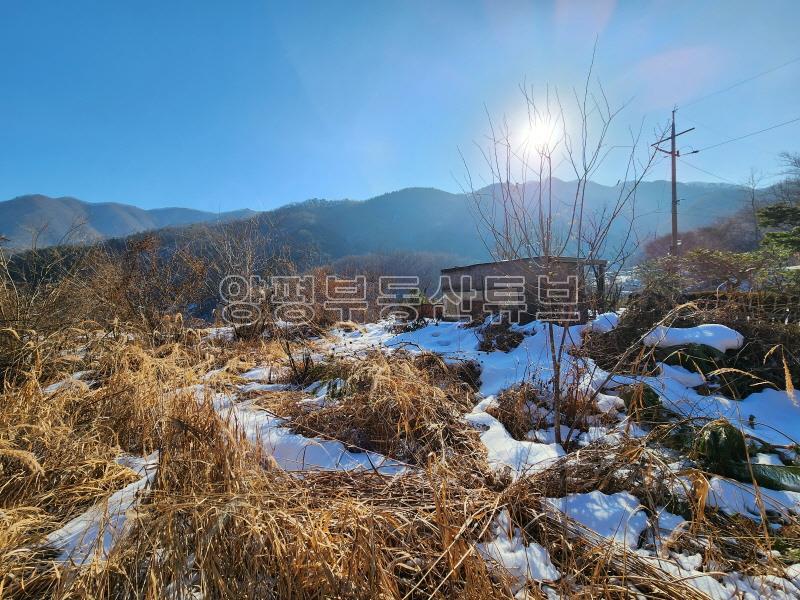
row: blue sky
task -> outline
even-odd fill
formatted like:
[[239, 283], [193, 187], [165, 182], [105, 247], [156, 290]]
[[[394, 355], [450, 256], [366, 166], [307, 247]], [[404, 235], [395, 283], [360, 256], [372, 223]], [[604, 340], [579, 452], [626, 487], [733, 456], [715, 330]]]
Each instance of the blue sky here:
[[[525, 109], [518, 87], [523, 80], [540, 92], [549, 84], [565, 92], [583, 81], [596, 35], [599, 41], [596, 72], [613, 102], [632, 101], [617, 123], [622, 130], [644, 123], [647, 133], [665, 122], [674, 103], [688, 105], [679, 112], [679, 128], [698, 127], [683, 138], [684, 146], [703, 147], [800, 116], [800, 61], [688, 107], [697, 98], [800, 56], [800, 1], [596, 1], [576, 2], [364, 1], [287, 2], [194, 0], [133, 2], [8, 0], [0, 4], [0, 199], [31, 193], [70, 195], [92, 201], [118, 201], [150, 207], [177, 205], [216, 211], [246, 207], [264, 209], [312, 197], [361, 199], [408, 186], [434, 186], [456, 192], [464, 173], [459, 147], [476, 170], [481, 167], [473, 144], [487, 133], [486, 111], [516, 121]], [[769, 176], [778, 172], [777, 152], [799, 150], [800, 122], [686, 158], [687, 162], [722, 179], [681, 164], [680, 180], [742, 181], [753, 166]], [[613, 184], [622, 174], [612, 160], [596, 179]], [[651, 180], [669, 176], [665, 160], [652, 171]]]

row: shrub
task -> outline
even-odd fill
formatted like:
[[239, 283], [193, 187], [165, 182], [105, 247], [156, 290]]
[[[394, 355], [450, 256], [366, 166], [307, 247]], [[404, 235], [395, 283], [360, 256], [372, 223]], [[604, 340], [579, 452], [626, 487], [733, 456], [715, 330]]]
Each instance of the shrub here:
[[407, 462], [424, 465], [431, 453], [444, 459], [457, 458], [470, 462], [483, 455], [476, 433], [462, 418], [473, 406], [472, 394], [469, 388], [445, 370], [422, 369], [415, 363], [415, 359], [403, 352], [397, 352], [388, 357], [380, 352], [375, 352], [354, 363], [342, 389], [336, 400], [315, 411], [305, 412], [299, 406], [291, 415], [291, 426], [299, 432], [312, 437], [321, 435], [338, 440], [362, 450], [371, 450]]
[[651, 423], [660, 420], [660, 416], [662, 405], [659, 395], [651, 388], [645, 384], [641, 383], [640, 384], [625, 386], [617, 390], [620, 396], [624, 401], [627, 413], [634, 421], [647, 422]]
[[497, 397], [496, 402], [488, 408], [487, 412], [500, 421], [511, 436], [517, 440], [525, 440], [528, 432], [532, 429], [538, 429], [542, 423], [534, 423], [534, 412], [532, 408], [537, 399], [537, 392], [531, 383], [524, 383], [501, 392]]
[[522, 333], [511, 330], [508, 323], [498, 323], [485, 326], [481, 328], [481, 339], [479, 345], [479, 349], [483, 351], [490, 352], [496, 350], [507, 352], [519, 346], [524, 337]]
[[711, 471], [725, 474], [732, 463], [744, 461], [747, 457], [746, 444], [744, 436], [740, 430], [732, 425], [726, 419], [719, 419], [705, 424], [698, 434], [693, 449], [694, 453]]

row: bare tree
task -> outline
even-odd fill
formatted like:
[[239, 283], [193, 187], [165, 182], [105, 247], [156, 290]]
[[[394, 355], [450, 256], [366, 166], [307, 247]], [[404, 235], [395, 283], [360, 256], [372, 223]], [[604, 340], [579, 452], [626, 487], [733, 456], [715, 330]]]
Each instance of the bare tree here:
[[[268, 286], [258, 286], [258, 281], [268, 284], [272, 275], [294, 273], [294, 266], [287, 245], [269, 233], [276, 228], [262, 216], [207, 228], [200, 250], [208, 266], [208, 273], [205, 282], [207, 297], [219, 298], [221, 293], [220, 285], [226, 277], [235, 276], [247, 282], [248, 302], [258, 307], [252, 319], [246, 318], [235, 330], [239, 337], [255, 337], [261, 334], [271, 321], [271, 305]], [[218, 306], [215, 311], [222, 309]]]
[[[609, 134], [626, 104], [613, 108], [601, 85], [593, 82], [594, 55], [583, 88], [573, 90], [570, 114], [577, 115], [570, 120], [559, 92], [548, 88], [543, 101], [538, 100], [532, 88], [521, 87], [528, 118], [528, 130], [537, 134], [519, 139], [519, 132], [512, 129], [505, 118], [500, 125], [487, 113], [490, 132], [486, 143], [479, 147], [487, 173], [488, 186], [477, 189], [467, 164], [466, 190], [471, 196], [476, 222], [487, 249], [496, 260], [535, 258], [548, 274], [556, 258], [571, 253], [584, 263], [604, 257], [610, 259], [616, 276], [637, 244], [634, 226], [636, 191], [656, 159], [656, 151], [642, 140], [642, 128], [627, 131], [631, 142], [623, 146], [610, 145]], [[555, 440], [561, 444], [560, 421], [563, 380], [562, 364], [568, 341], [569, 327], [550, 321], [546, 325], [551, 358]], [[621, 151], [624, 161], [615, 201], [590, 213], [587, 204], [590, 182], [612, 155], [617, 158]], [[554, 192], [554, 170], [567, 168], [575, 179], [568, 197]]]
[[783, 152], [780, 156], [785, 168], [783, 173], [786, 177], [783, 180], [777, 187], [777, 196], [779, 201], [791, 205], [797, 205], [800, 201], [800, 153]]
[[748, 176], [744, 183], [748, 190], [748, 198], [750, 206], [754, 236], [756, 244], [760, 243], [761, 235], [758, 219], [758, 210], [759, 208], [758, 193], [760, 185], [764, 178], [762, 174], [754, 168], [751, 168]]

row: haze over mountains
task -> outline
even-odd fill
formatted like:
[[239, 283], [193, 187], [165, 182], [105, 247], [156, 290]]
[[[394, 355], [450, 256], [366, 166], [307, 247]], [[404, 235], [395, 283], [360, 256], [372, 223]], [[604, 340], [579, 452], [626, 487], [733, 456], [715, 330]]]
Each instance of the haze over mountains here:
[[[255, 215], [261, 229], [279, 228], [284, 238], [297, 245], [312, 244], [324, 258], [333, 259], [346, 255], [376, 252], [411, 251], [444, 252], [470, 259], [485, 259], [487, 250], [475, 226], [473, 204], [469, 197], [432, 188], [407, 188], [363, 201], [345, 200], [309, 200], [262, 213], [245, 210], [217, 214], [186, 208], [143, 209], [119, 203], [87, 203], [70, 197], [23, 196], [0, 203], [0, 233], [11, 240], [9, 246], [20, 249], [30, 246], [31, 231], [45, 227], [39, 237], [39, 246], [60, 243], [71, 228], [82, 222], [72, 241], [91, 241], [124, 236], [148, 230], [246, 218]], [[680, 227], [682, 231], [713, 224], [741, 209], [750, 191], [741, 186], [692, 182], [677, 185], [681, 200]], [[640, 184], [636, 201], [635, 232], [642, 242], [670, 231], [670, 184], [666, 181], [653, 181]], [[586, 187], [587, 215], [600, 210], [617, 199], [620, 187], [591, 183]], [[554, 198], [566, 202], [571, 202], [575, 184], [553, 179]], [[617, 236], [627, 229], [627, 223], [620, 223]], [[612, 245], [616, 235], [610, 235]]]
[[71, 197], [52, 198], [47, 196], [35, 194], [20, 196], [0, 203], [0, 234], [9, 239], [8, 246], [15, 249], [28, 249], [35, 237], [37, 247], [45, 247], [62, 243], [92, 242], [115, 237], [122, 237], [138, 232], [201, 222], [226, 221], [243, 218], [255, 213], [249, 209], [220, 213], [214, 213], [187, 208], [169, 207], [146, 210], [132, 205], [119, 203], [90, 203]]

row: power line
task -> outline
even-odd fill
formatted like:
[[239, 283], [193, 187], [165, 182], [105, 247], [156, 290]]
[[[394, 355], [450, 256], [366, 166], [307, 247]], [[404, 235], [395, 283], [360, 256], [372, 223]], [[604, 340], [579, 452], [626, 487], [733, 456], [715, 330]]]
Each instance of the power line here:
[[739, 86], [754, 80], [800, 61], [800, 57], [797, 57], [782, 64], [737, 82], [726, 87], [701, 97], [683, 106], [685, 108], [693, 105], [713, 96], [726, 92]]
[[[680, 155], [680, 151], [676, 147], [676, 137], [692, 131], [695, 127], [676, 133], [676, 124], [675, 113], [679, 107], [675, 106], [672, 111], [670, 134], [651, 145], [657, 151], [671, 156], [671, 189], [672, 193], [671, 212], [671, 241], [670, 254], [674, 256], [678, 255], [680, 244], [678, 237], [678, 211], [677, 184], [677, 159]], [[736, 82], [722, 89], [705, 95], [687, 104], [683, 108], [695, 105], [701, 101], [723, 93], [794, 63], [800, 62], [800, 56], [782, 64], [742, 80]], [[740, 140], [799, 121], [800, 117], [734, 138], [729, 139], [688, 153], [694, 154]], [[692, 168], [718, 179], [732, 183], [731, 181], [696, 166], [686, 163]], [[668, 140], [672, 143], [669, 151], [662, 149], [660, 145]]]
[[692, 117], [687, 117], [686, 114], [681, 111], [681, 115], [682, 119], [687, 120], [697, 126], [704, 128], [717, 135], [723, 136], [727, 134], [722, 132], [718, 129], [710, 126], [705, 123], [701, 123]]
[[693, 152], [700, 152], [721, 146], [733, 142], [737, 141], [784, 126], [800, 121], [800, 117], [799, 117], [753, 132], [734, 138], [729, 139], [700, 149]]
[[705, 170], [690, 163], [684, 159], [682, 163], [696, 170], [716, 178], [722, 181], [736, 185], [741, 185], [737, 183], [724, 177], [718, 175], [709, 171]]

